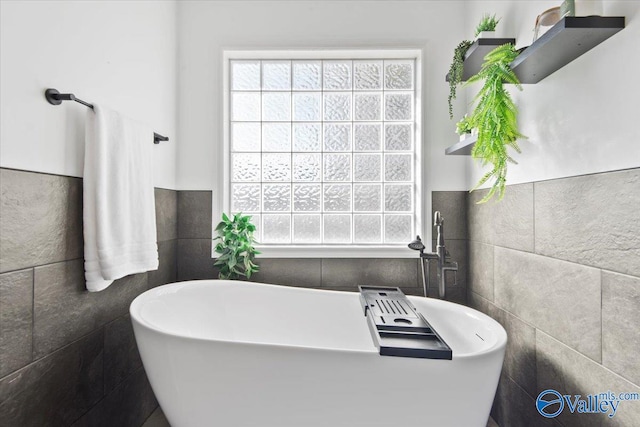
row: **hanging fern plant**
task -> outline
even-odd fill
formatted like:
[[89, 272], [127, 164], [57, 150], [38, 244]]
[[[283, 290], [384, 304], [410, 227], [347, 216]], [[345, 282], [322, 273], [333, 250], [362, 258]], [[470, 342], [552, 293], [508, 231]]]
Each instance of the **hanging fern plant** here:
[[522, 90], [522, 86], [510, 66], [511, 62], [517, 57], [518, 53], [512, 44], [506, 44], [498, 47], [485, 56], [485, 60], [480, 71], [468, 80], [467, 84], [483, 81], [484, 84], [475, 98], [476, 106], [469, 119], [472, 127], [478, 129], [478, 138], [471, 152], [473, 158], [480, 160], [482, 166], [490, 164], [492, 168], [489, 172], [485, 174], [471, 191], [475, 190], [493, 178], [493, 184], [488, 193], [479, 203], [483, 203], [490, 200], [496, 193], [501, 200], [504, 196], [508, 163], [517, 163], [508, 153], [509, 146], [520, 154], [520, 149], [517, 143], [517, 138], [527, 138], [518, 131], [517, 118], [518, 111], [509, 93], [504, 87], [505, 83], [513, 84], [517, 89]]
[[461, 83], [464, 69], [464, 59], [467, 51], [472, 44], [472, 41], [464, 40], [455, 48], [452, 63], [450, 67], [448, 75], [450, 88], [450, 91], [448, 99], [448, 103], [450, 119], [453, 119], [453, 107], [452, 102], [456, 97], [457, 86]]

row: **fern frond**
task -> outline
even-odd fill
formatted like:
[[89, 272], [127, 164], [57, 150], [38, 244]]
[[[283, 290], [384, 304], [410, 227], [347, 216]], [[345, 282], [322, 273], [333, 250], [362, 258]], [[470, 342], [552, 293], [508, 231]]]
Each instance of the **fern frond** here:
[[478, 129], [478, 138], [471, 155], [483, 165], [492, 165], [491, 171], [485, 174], [471, 191], [475, 190], [489, 181], [494, 180], [488, 194], [478, 203], [484, 203], [496, 196], [501, 200], [504, 196], [506, 183], [507, 167], [508, 163], [517, 164], [508, 152], [509, 147], [520, 154], [520, 148], [517, 143], [518, 138], [526, 138], [519, 132], [517, 124], [517, 108], [509, 92], [504, 87], [504, 83], [513, 84], [517, 89], [522, 89], [518, 78], [510, 67], [510, 63], [519, 55], [511, 44], [505, 44], [494, 49], [485, 56], [485, 60], [479, 72], [468, 80], [467, 84], [483, 81], [483, 85], [474, 99], [476, 105], [469, 121], [473, 127]]

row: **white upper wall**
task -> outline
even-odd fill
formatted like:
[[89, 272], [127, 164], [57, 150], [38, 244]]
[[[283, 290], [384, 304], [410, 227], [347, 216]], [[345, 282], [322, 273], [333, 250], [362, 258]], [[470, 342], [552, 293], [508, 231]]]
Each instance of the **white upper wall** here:
[[[74, 93], [87, 101], [105, 104], [153, 127], [156, 132], [169, 136], [171, 141], [154, 147], [157, 187], [216, 190], [222, 174], [218, 168], [222, 130], [222, 49], [281, 48], [418, 47], [424, 51], [424, 143], [426, 154], [426, 179], [431, 190], [464, 190], [472, 187], [482, 172], [469, 158], [443, 155], [444, 148], [455, 143], [454, 122], [447, 118], [448, 85], [444, 81], [454, 47], [463, 39], [472, 37], [474, 26], [484, 11], [503, 17], [498, 30], [505, 36], [515, 36], [518, 46], [529, 45], [536, 15], [560, 1], [252, 1], [116, 1], [0, 1], [0, 166], [82, 177], [85, 106], [68, 102], [52, 107], [42, 97], [47, 86]], [[516, 157], [520, 163], [510, 167], [509, 184], [640, 166], [640, 133], [637, 122], [640, 89], [636, 77], [640, 56], [636, 41], [640, 39], [640, 26], [635, 22], [640, 10], [639, 1], [602, 0], [603, 14], [627, 16], [627, 28], [534, 86], [526, 84], [523, 92], [514, 94], [520, 109], [521, 129], [530, 139], [520, 142], [524, 152]], [[472, 99], [474, 88], [460, 89], [455, 120], [464, 113], [466, 99]]]
[[155, 185], [164, 188], [176, 188], [176, 26], [176, 3], [172, 1], [1, 1], [0, 61], [0, 166], [19, 169], [81, 177], [83, 172], [85, 107], [71, 101], [58, 106], [49, 105], [44, 98], [44, 90], [49, 87], [74, 94], [84, 100], [105, 105], [152, 127], [156, 132], [170, 137], [170, 141], [154, 146]]
[[[604, 16], [626, 16], [626, 28], [551, 75], [536, 84], [523, 85], [523, 91], [511, 90], [520, 112], [519, 119], [520, 131], [529, 138], [518, 142], [523, 153], [514, 155], [518, 165], [510, 165], [507, 183], [511, 184], [640, 167], [640, 110], [638, 103], [640, 92], [638, 77], [640, 66], [640, 22], [640, 1], [603, 0], [592, 6], [601, 9]], [[521, 47], [531, 45], [536, 16], [548, 8], [560, 5], [560, 0], [547, 1], [496, 1], [468, 2], [467, 21], [472, 25], [478, 22], [483, 13], [495, 13], [503, 19], [499, 24], [500, 35], [515, 37], [517, 46]], [[469, 161], [469, 188], [473, 187], [483, 173], [478, 165]], [[467, 97], [470, 101], [478, 88], [468, 87]]]
[[[447, 105], [448, 86], [445, 79], [455, 46], [464, 36], [464, 6], [460, 1], [222, 1], [216, 2], [180, 1], [178, 9], [179, 104], [178, 113], [180, 148], [178, 158], [178, 188], [187, 190], [214, 190], [214, 198], [220, 193], [222, 144], [222, 53], [224, 49], [389, 48], [423, 48], [423, 111], [424, 146], [427, 150], [426, 181], [430, 190], [464, 190], [467, 184], [466, 171], [467, 159], [454, 156], [444, 156], [444, 149], [456, 141], [455, 121], [449, 120]], [[458, 109], [461, 113], [465, 103], [460, 101]]]

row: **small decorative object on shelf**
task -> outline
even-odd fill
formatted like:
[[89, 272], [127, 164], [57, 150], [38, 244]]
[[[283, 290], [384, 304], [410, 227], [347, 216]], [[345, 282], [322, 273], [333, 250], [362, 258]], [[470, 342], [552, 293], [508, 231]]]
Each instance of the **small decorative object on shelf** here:
[[561, 17], [570, 16], [575, 16], [575, 1], [573, 0], [564, 0], [561, 5], [560, 8], [560, 15]]
[[261, 253], [252, 246], [256, 242], [253, 236], [256, 227], [250, 221], [252, 216], [244, 216], [240, 213], [234, 215], [231, 219], [223, 212], [222, 220], [215, 229], [218, 235], [214, 240], [221, 240], [216, 245], [215, 252], [220, 254], [214, 265], [220, 268], [218, 279], [238, 279], [242, 277], [250, 278], [252, 274], [258, 272], [259, 266], [253, 263], [256, 255]]
[[488, 14], [484, 14], [481, 19], [476, 28], [475, 33], [475, 38], [491, 38], [495, 37], [495, 29], [501, 18], [496, 18], [495, 13], [492, 17]]
[[603, 0], [575, 0], [575, 16], [603, 16]]
[[547, 31], [559, 21], [562, 19], [562, 7], [555, 7], [547, 10], [537, 16], [535, 23], [533, 41], [534, 42]]

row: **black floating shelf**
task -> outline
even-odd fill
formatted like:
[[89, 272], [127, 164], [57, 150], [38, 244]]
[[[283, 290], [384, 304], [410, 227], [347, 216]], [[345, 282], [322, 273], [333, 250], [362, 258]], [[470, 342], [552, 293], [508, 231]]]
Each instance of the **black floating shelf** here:
[[[530, 46], [521, 53], [511, 65], [522, 84], [529, 84], [536, 83], [564, 66], [621, 30], [625, 27], [625, 17], [586, 16], [588, 17], [564, 17]], [[463, 81], [467, 80], [479, 71], [486, 55], [496, 47], [508, 43], [515, 44], [515, 38], [480, 38], [472, 44], [465, 55]], [[445, 80], [449, 81], [448, 73]]]
[[477, 135], [473, 135], [445, 149], [445, 155], [470, 155], [473, 147], [476, 142], [478, 137]]
[[587, 17], [566, 17], [562, 19], [525, 50], [512, 62], [511, 66], [521, 82], [527, 84], [537, 83], [618, 32], [625, 27], [625, 17], [613, 17], [589, 16]]
[[[486, 55], [498, 46], [505, 44], [515, 44], [515, 38], [479, 38], [470, 46], [465, 55], [463, 76], [462, 81], [466, 81], [472, 76], [476, 74], [480, 69]], [[449, 76], [447, 73], [446, 77], [446, 81], [449, 82]]]

